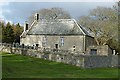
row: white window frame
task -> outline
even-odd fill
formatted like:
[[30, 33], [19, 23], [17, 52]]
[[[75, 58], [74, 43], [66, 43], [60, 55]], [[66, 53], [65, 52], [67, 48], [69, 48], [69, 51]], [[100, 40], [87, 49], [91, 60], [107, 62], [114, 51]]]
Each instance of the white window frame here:
[[60, 37], [60, 42], [61, 46], [64, 46], [64, 37]]
[[45, 35], [42, 39], [42, 46], [45, 47], [46, 47], [47, 43], [47, 37]]

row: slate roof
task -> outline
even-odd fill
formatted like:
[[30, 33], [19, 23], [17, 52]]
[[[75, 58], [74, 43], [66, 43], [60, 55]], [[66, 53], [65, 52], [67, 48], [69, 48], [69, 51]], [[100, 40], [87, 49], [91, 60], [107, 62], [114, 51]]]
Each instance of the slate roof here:
[[48, 20], [50, 21], [46, 20], [43, 19], [43, 20], [38, 21], [36, 25], [32, 26], [27, 33], [27, 34], [32, 35], [89, 35], [87, 31], [83, 28], [81, 27], [83, 26], [78, 25], [76, 21], [73, 19], [62, 19]]

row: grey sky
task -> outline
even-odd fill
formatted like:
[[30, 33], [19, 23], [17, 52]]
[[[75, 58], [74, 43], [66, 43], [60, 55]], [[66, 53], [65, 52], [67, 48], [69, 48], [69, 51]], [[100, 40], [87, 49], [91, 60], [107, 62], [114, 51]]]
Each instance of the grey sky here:
[[0, 15], [1, 18], [4, 18], [4, 20], [11, 21], [14, 23], [18, 23], [23, 24], [34, 11], [45, 8], [59, 7], [64, 9], [65, 10], [69, 12], [72, 17], [73, 18], [77, 19], [81, 16], [90, 14], [89, 13], [89, 10], [92, 9], [96, 8], [98, 6], [108, 7], [112, 7], [114, 4], [114, 2], [10, 2], [9, 4], [0, 6], [2, 10], [2, 13]]

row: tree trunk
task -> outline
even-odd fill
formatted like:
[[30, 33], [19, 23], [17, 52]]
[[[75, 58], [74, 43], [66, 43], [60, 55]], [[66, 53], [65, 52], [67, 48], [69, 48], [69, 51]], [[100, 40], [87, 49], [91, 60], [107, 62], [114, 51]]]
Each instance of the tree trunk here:
[[107, 43], [105, 42], [102, 44], [105, 45]]
[[100, 45], [98, 40], [95, 36], [94, 38], [96, 42], [98, 46], [99, 45]]

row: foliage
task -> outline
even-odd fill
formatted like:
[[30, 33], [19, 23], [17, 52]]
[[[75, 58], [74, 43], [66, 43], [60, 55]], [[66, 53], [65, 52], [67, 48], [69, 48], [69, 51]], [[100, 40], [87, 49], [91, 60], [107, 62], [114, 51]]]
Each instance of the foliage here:
[[0, 25], [1, 27], [0, 28], [2, 28], [1, 31], [2, 29], [1, 38], [3, 43], [9, 43], [18, 42], [19, 44], [20, 40], [20, 36], [23, 30], [23, 27], [20, 26], [19, 23], [15, 25], [13, 23], [12, 26], [9, 22], [6, 24], [3, 22], [1, 22]]
[[19, 23], [17, 24], [13, 27], [14, 33], [14, 42], [20, 42], [20, 36], [23, 31], [23, 27], [21, 27]]
[[[118, 43], [118, 14], [116, 9], [114, 8], [112, 8], [98, 7], [90, 11], [90, 14], [87, 16], [81, 16], [79, 22], [79, 23], [85, 27], [86, 27], [86, 28], [89, 32], [93, 33], [94, 38], [97, 43], [97, 45], [104, 45], [109, 44], [107, 45], [111, 46], [114, 50], [116, 46], [116, 48], [119, 47], [115, 44], [114, 43]], [[110, 41], [111, 42], [114, 44], [111, 45]]]
[[0, 22], [0, 42], [2, 42], [2, 30], [4, 27], [4, 23], [2, 22]]
[[[53, 7], [55, 8], [46, 9], [42, 9], [35, 12], [39, 13], [40, 17], [40, 19], [47, 19], [45, 20], [54, 19], [70, 19], [71, 17], [69, 13], [61, 8], [59, 8]], [[34, 15], [36, 13], [33, 13], [33, 15], [30, 16], [29, 19], [28, 18], [30, 25], [34, 20]]]
[[79, 67], [74, 66], [61, 63], [51, 61], [35, 58], [19, 55], [6, 53], [2, 53], [2, 64], [3, 62], [2, 67], [3, 67], [2, 71], [3, 71], [2, 77], [5, 78], [117, 78], [118, 76], [118, 69], [116, 68], [104, 68], [88, 69], [83, 69]]
[[3, 40], [2, 41], [7, 43], [11, 43], [15, 40], [13, 40], [14, 36], [14, 33], [12, 27], [9, 22], [8, 22], [5, 28], [5, 30], [4, 28], [2, 35], [3, 33]]
[[118, 41], [119, 45], [118, 43], [118, 49], [120, 53], [120, 35], [119, 37], [120, 33], [120, 0], [118, 3], [118, 9], [117, 7], [118, 11], [118, 32], [119, 30], [118, 35]]

